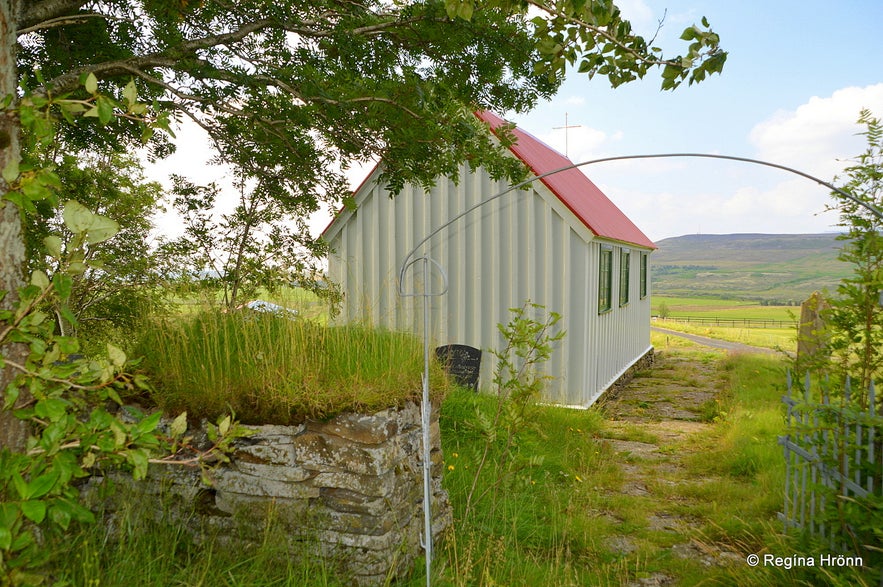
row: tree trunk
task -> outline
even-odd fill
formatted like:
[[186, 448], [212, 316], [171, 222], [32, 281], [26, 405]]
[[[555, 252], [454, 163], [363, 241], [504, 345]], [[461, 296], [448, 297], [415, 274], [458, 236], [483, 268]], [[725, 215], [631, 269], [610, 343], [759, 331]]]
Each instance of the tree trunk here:
[[[24, 284], [23, 273], [25, 250], [20, 212], [14, 204], [1, 198], [9, 189], [4, 180], [0, 179], [0, 291], [7, 292], [0, 305], [4, 309], [9, 309], [18, 298], [17, 291]], [[0, 97], [11, 95], [15, 96], [17, 91], [17, 71], [15, 53], [17, 22], [20, 12], [20, 0], [0, 0]], [[2, 409], [7, 387], [17, 373], [7, 365], [0, 373], [0, 448], [23, 451], [28, 434], [27, 423], [15, 418], [11, 411]], [[17, 115], [10, 110], [0, 113], [0, 170], [5, 169], [9, 162], [20, 159], [19, 124]], [[7, 359], [23, 363], [28, 349], [22, 344], [7, 344], [0, 346], [0, 352]], [[24, 397], [19, 397], [19, 405], [28, 399]]]

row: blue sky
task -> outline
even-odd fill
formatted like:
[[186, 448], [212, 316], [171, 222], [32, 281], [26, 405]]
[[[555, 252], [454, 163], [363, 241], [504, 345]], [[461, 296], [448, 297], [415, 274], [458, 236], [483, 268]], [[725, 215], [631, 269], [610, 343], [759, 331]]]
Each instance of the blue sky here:
[[[603, 80], [570, 75], [555, 98], [526, 115], [507, 117], [563, 153], [564, 139], [564, 112], [569, 113], [569, 124], [582, 126], [568, 131], [569, 156], [574, 162], [615, 155], [674, 152], [703, 152], [755, 158], [787, 165], [829, 181], [843, 168], [844, 161], [864, 151], [864, 141], [855, 122], [864, 106], [883, 118], [883, 42], [879, 39], [883, 20], [883, 0], [848, 0], [836, 3], [813, 0], [721, 0], [626, 0], [618, 3], [637, 31], [649, 39], [664, 14], [664, 24], [656, 43], [670, 55], [683, 52], [680, 32], [706, 15], [729, 55], [723, 74], [671, 92], [660, 92], [657, 76], [613, 89]], [[717, 234], [748, 232], [779, 233], [823, 232], [836, 229], [837, 215], [823, 210], [831, 200], [826, 189], [798, 176], [742, 163], [688, 159], [603, 163], [582, 168], [587, 175], [654, 240], [694, 233]]]
[[[660, 92], [658, 73], [612, 90], [604, 79], [570, 74], [555, 98], [526, 115], [503, 115], [560, 151], [565, 151], [564, 121], [581, 127], [568, 131], [568, 154], [574, 162], [609, 156], [674, 152], [702, 152], [754, 158], [790, 166], [830, 182], [847, 160], [865, 150], [856, 120], [864, 106], [883, 118], [883, 0], [844, 0], [840, 2], [809, 0], [621, 0], [617, 3], [639, 33], [650, 39], [664, 15], [664, 24], [655, 44], [671, 56], [684, 52], [684, 42], [677, 39], [684, 28], [707, 17], [729, 55], [723, 74], [671, 92]], [[653, 241], [686, 234], [773, 233], [806, 233], [836, 230], [837, 215], [823, 210], [832, 201], [826, 189], [798, 176], [742, 163], [686, 159], [604, 163], [582, 169]], [[183, 174], [198, 182], [218, 181], [223, 169], [194, 161], [200, 151], [208, 158], [204, 135], [186, 127], [179, 132], [179, 153], [153, 167], [150, 176], [164, 180], [170, 172]], [[330, 219], [326, 212], [311, 218], [311, 225], [318, 234]], [[176, 220], [168, 216], [159, 218], [161, 232], [175, 232]]]

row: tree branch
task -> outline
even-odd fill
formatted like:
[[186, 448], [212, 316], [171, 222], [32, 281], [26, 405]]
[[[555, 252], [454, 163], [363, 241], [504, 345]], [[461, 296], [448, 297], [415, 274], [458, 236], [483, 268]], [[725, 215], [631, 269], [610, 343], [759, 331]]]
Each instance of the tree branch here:
[[19, 37], [36, 31], [74, 24], [81, 24], [92, 18], [99, 18], [107, 20], [129, 21], [127, 19], [116, 17], [112, 17], [98, 13], [86, 13], [82, 14], [62, 16], [44, 21], [25, 28], [20, 29], [17, 33]]
[[44, 0], [34, 2], [26, 3], [19, 20], [19, 30], [22, 31], [33, 27], [37, 27], [42, 23], [63, 17], [67, 17], [71, 16], [84, 5], [89, 1], [87, 0]]
[[650, 58], [638, 51], [626, 45], [614, 35], [607, 31], [606, 28], [593, 25], [579, 18], [570, 15], [559, 9], [551, 7], [541, 0], [526, 0], [527, 3], [548, 14], [560, 17], [573, 24], [589, 30], [633, 57], [638, 61], [650, 65], [676, 65], [676, 63], [669, 60]]

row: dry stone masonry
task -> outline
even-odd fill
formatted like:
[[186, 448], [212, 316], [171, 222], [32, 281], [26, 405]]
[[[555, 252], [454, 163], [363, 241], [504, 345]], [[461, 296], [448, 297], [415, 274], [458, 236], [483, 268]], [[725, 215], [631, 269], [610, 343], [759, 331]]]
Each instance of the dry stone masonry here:
[[[210, 529], [232, 539], [258, 540], [271, 518], [292, 546], [291, 552], [304, 552], [305, 546], [335, 566], [356, 585], [382, 584], [389, 576], [397, 577], [411, 569], [417, 557], [421, 555], [420, 538], [423, 529], [422, 442], [419, 405], [409, 404], [371, 414], [345, 413], [325, 422], [311, 421], [295, 426], [258, 426], [254, 435], [239, 441], [230, 463], [212, 472], [212, 486], [204, 485], [197, 470], [168, 467], [151, 468], [146, 490], [174, 504], [179, 513], [192, 507], [198, 514], [200, 533]], [[436, 538], [451, 522], [451, 507], [441, 486], [442, 464], [437, 409], [431, 419], [432, 458], [433, 532]]]

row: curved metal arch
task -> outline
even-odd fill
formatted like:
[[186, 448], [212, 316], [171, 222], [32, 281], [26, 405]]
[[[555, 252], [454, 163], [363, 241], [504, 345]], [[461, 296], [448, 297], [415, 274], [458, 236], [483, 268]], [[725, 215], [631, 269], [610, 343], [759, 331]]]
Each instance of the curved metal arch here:
[[826, 181], [802, 171], [783, 165], [761, 160], [736, 156], [702, 153], [664, 153], [660, 154], [648, 154], [613, 156], [589, 160], [559, 168], [524, 180], [476, 204], [455, 216], [431, 232], [411, 250], [402, 262], [399, 278], [399, 291], [402, 291], [405, 268], [410, 265], [412, 257], [418, 249], [440, 232], [461, 218], [484, 205], [514, 191], [522, 188], [540, 179], [568, 170], [598, 163], [627, 160], [667, 158], [703, 158], [729, 160], [760, 165], [786, 171], [813, 181], [841, 195], [854, 203], [867, 209], [879, 219], [883, 220], [883, 212], [877, 207], [861, 200], [854, 195]]
[[[424, 490], [424, 533], [421, 543], [425, 551], [426, 577], [426, 586], [431, 587], [431, 568], [433, 552], [431, 527], [430, 460], [429, 416], [431, 409], [429, 398], [428, 303], [427, 298], [444, 295], [447, 291], [448, 282], [446, 273], [441, 265], [429, 256], [412, 259], [417, 250], [437, 234], [458, 220], [480, 207], [513, 191], [517, 190], [545, 177], [571, 169], [598, 163], [614, 161], [659, 158], [707, 158], [729, 160], [756, 164], [786, 171], [811, 180], [843, 196], [853, 202], [867, 209], [883, 221], [883, 211], [828, 182], [804, 172], [783, 165], [750, 158], [724, 155], [699, 153], [667, 153], [617, 156], [594, 159], [570, 165], [541, 174], [518, 183], [476, 204], [452, 218], [431, 232], [408, 253], [402, 263], [399, 275], [398, 292], [401, 297], [423, 297], [424, 357], [423, 389], [421, 407], [421, 424], [423, 436]], [[426, 292], [422, 294], [404, 291], [404, 275], [408, 268], [420, 260], [424, 260], [424, 287], [428, 280], [428, 272], [431, 264], [440, 270], [443, 276], [443, 291], [439, 293]]]

